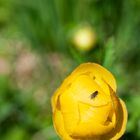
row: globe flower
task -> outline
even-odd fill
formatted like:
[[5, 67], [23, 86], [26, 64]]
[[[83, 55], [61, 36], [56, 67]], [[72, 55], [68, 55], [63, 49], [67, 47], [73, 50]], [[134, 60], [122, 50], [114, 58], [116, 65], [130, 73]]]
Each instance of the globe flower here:
[[76, 30], [73, 37], [73, 43], [78, 50], [85, 52], [90, 50], [95, 46], [96, 42], [96, 37], [95, 32], [91, 29], [93, 28], [86, 26], [88, 27], [84, 26], [86, 27], [83, 27], [79, 29]]
[[123, 134], [126, 128], [127, 118], [127, 110], [125, 104], [116, 94], [116, 83], [115, 79], [111, 73], [100, 65], [93, 63], [86, 63], [81, 65], [72, 72], [64, 81], [54, 94], [52, 98], [53, 120], [54, 126], [59, 136], [64, 140], [118, 140]]

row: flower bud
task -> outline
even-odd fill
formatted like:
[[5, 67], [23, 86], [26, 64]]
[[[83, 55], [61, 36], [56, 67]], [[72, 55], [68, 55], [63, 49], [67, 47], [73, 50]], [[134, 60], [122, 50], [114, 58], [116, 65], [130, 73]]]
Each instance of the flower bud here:
[[84, 26], [86, 27], [82, 27], [79, 29], [77, 29], [73, 37], [73, 43], [76, 48], [81, 51], [85, 52], [90, 50], [94, 47], [95, 47], [96, 42], [96, 38], [95, 31], [94, 32], [92, 28], [87, 26], [88, 27]]
[[64, 81], [61, 85], [56, 91], [52, 98], [53, 120], [55, 129], [60, 137], [64, 140], [118, 140], [123, 134], [126, 128], [127, 118], [127, 110], [125, 104], [121, 99], [117, 97], [116, 92], [116, 82], [112, 74], [100, 65], [93, 63], [86, 63], [81, 65], [72, 72]]

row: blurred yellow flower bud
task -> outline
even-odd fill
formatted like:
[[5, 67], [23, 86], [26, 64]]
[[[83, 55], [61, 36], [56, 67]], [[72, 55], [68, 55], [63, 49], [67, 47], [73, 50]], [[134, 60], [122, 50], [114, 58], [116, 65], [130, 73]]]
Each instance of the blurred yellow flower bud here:
[[76, 48], [80, 50], [81, 51], [88, 51], [92, 49], [95, 45], [96, 41], [96, 37], [95, 33], [92, 29], [91, 27], [84, 27], [82, 28], [81, 28], [77, 30], [76, 31], [73, 37], [73, 42]]
[[59, 136], [64, 140], [118, 140], [123, 134], [126, 128], [127, 118], [127, 110], [125, 104], [121, 99], [117, 97], [116, 92], [116, 82], [112, 74], [100, 65], [93, 63], [86, 63], [81, 65], [77, 68], [66, 78], [62, 84], [57, 90], [53, 96], [52, 99], [53, 118], [54, 126]]

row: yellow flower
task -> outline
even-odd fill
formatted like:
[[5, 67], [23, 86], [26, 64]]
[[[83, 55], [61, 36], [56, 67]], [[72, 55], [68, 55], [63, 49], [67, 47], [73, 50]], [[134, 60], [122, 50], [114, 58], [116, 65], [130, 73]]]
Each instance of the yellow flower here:
[[88, 27], [83, 27], [79, 29], [77, 29], [73, 37], [73, 42], [76, 48], [80, 50], [81, 51], [88, 51], [92, 49], [95, 45], [96, 41], [96, 37], [95, 32], [91, 29], [93, 28], [86, 26]]
[[116, 92], [116, 82], [112, 74], [100, 65], [93, 63], [86, 63], [81, 65], [77, 68], [66, 78], [62, 84], [57, 90], [53, 96], [52, 99], [53, 118], [54, 126], [59, 136], [64, 140], [118, 140], [123, 134], [126, 128], [127, 118], [127, 110], [125, 104], [121, 99], [117, 97]]

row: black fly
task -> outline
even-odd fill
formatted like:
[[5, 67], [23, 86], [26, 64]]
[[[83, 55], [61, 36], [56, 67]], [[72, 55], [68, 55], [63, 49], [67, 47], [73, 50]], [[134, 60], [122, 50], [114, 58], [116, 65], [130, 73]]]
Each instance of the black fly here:
[[95, 98], [98, 94], [98, 91], [93, 92], [90, 96], [90, 100], [91, 99]]

